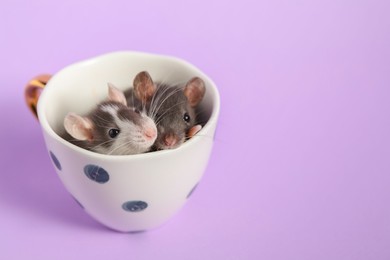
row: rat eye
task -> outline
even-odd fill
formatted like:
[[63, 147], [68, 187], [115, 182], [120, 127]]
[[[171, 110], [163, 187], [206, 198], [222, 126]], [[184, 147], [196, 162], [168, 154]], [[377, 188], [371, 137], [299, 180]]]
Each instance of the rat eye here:
[[120, 132], [120, 130], [118, 129], [110, 129], [108, 133], [111, 138], [115, 138]]
[[189, 117], [188, 113], [185, 113], [183, 117], [183, 118], [185, 122], [189, 122], [190, 120], [190, 115]]

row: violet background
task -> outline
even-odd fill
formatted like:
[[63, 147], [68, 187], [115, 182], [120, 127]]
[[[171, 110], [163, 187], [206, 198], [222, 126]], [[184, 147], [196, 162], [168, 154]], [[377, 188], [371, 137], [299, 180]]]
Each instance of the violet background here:
[[[303, 0], [247, 1], [181, 1], [177, 0], [155, 1], [19, 1], [3, 0], [0, 4], [0, 76], [1, 82], [0, 109], [0, 259], [318, 259], [390, 259], [390, 113], [390, 1], [315, 1]], [[39, 125], [25, 106], [23, 95], [24, 87], [29, 79], [39, 73], [54, 73], [63, 67], [77, 61], [108, 52], [119, 50], [133, 50], [177, 56], [195, 64], [215, 81], [219, 89], [222, 103], [218, 132], [209, 166], [198, 188], [184, 208], [167, 224], [152, 231], [135, 234], [124, 234], [111, 231], [94, 221], [73, 201], [60, 182], [49, 159]]]

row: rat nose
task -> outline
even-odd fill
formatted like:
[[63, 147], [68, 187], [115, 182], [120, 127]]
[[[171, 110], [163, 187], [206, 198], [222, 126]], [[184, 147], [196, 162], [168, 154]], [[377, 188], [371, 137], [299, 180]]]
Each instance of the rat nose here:
[[178, 137], [176, 135], [172, 134], [169, 134], [164, 137], [164, 144], [169, 147], [173, 147], [177, 142], [178, 141]]
[[152, 128], [149, 128], [145, 129], [143, 133], [146, 138], [150, 140], [155, 138], [157, 134], [157, 133], [156, 129]]

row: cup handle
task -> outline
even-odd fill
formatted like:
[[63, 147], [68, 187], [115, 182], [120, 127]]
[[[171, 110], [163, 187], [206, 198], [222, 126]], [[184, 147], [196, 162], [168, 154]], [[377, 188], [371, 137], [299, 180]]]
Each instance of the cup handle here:
[[37, 119], [38, 119], [37, 110], [37, 104], [41, 93], [43, 89], [44, 88], [51, 77], [51, 75], [49, 74], [42, 74], [35, 77], [28, 82], [25, 88], [25, 98], [26, 104], [35, 117]]

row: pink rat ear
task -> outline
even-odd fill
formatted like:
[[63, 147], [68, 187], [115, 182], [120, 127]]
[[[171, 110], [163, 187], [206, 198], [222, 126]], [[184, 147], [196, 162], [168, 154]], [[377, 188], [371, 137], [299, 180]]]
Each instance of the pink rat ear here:
[[122, 104], [126, 106], [127, 106], [127, 102], [124, 93], [117, 88], [111, 83], [108, 83], [109, 94], [108, 92], [109, 99], [110, 101], [114, 101]]
[[80, 116], [74, 113], [68, 113], [64, 120], [64, 126], [66, 131], [74, 138], [78, 140], [86, 140], [91, 141], [93, 138], [92, 132], [93, 126], [92, 122], [87, 118], [83, 117]]
[[145, 103], [151, 99], [156, 91], [156, 86], [148, 72], [144, 71], [143, 71], [139, 73], [138, 73], [134, 79], [133, 83], [134, 89], [134, 96], [142, 102]]
[[198, 77], [195, 77], [188, 81], [184, 89], [184, 94], [187, 98], [191, 107], [196, 107], [200, 102], [203, 98], [206, 90], [204, 81]]

